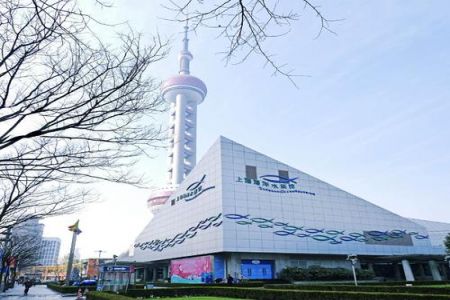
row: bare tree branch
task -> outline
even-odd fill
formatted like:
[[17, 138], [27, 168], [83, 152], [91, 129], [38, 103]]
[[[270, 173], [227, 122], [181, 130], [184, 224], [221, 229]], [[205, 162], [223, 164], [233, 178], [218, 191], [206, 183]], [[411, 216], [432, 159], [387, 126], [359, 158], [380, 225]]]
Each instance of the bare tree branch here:
[[[142, 45], [141, 36], [128, 29], [121, 30], [113, 44], [107, 44], [90, 29], [90, 22], [102, 23], [79, 10], [75, 0], [0, 0], [0, 229], [9, 228], [27, 220], [70, 212], [90, 198], [83, 185], [102, 180], [139, 185], [143, 180], [130, 171], [138, 156], [162, 145], [162, 129], [157, 124], [145, 122], [149, 117], [164, 111], [165, 107], [159, 95], [159, 83], [147, 75], [148, 67], [163, 58], [167, 51], [167, 44], [157, 36], [146, 46]], [[99, 5], [107, 8], [110, 4], [98, 0]]]
[[283, 75], [296, 85], [294, 78], [299, 75], [294, 74], [292, 69], [288, 69], [286, 64], [281, 64], [275, 60], [274, 55], [267, 50], [266, 42], [287, 35], [295, 22], [299, 20], [301, 10], [312, 11], [318, 19], [320, 26], [317, 37], [324, 31], [335, 34], [330, 27], [330, 23], [339, 20], [332, 20], [327, 18], [312, 0], [301, 0], [284, 3], [277, 0], [220, 0], [214, 1], [192, 0], [177, 1], [169, 0], [165, 8], [174, 13], [174, 17], [169, 20], [180, 22], [188, 21], [193, 30], [203, 27], [216, 30], [219, 37], [227, 39], [228, 45], [226, 50], [222, 52], [227, 63], [240, 64], [253, 55], [262, 56], [265, 61], [273, 70], [273, 75]]

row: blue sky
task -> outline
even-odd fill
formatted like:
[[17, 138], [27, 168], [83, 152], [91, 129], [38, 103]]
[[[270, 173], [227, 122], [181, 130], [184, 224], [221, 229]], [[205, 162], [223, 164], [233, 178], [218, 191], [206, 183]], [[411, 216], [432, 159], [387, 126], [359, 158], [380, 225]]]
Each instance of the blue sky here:
[[[298, 89], [282, 76], [271, 76], [272, 72], [260, 57], [252, 57], [243, 64], [226, 66], [219, 53], [225, 45], [212, 31], [202, 30], [191, 36], [192, 73], [202, 79], [208, 87], [208, 96], [198, 109], [198, 158], [221, 134], [403, 216], [450, 222], [450, 20], [448, 16], [450, 1], [363, 1], [359, 0], [337, 1], [319, 1], [323, 11], [330, 19], [344, 19], [331, 25], [337, 35], [325, 33], [315, 40], [320, 25], [310, 12], [303, 11], [300, 20], [286, 37], [269, 42], [267, 46], [280, 62], [286, 62], [299, 74], [308, 75], [297, 79]], [[111, 256], [125, 250], [149, 219], [150, 215], [145, 208], [148, 191], [101, 183], [97, 188], [102, 201], [91, 205], [74, 215], [61, 217], [46, 221], [46, 235], [57, 235], [64, 238], [62, 252], [67, 252], [69, 235], [64, 227], [78, 218], [85, 229], [78, 242], [82, 257], [95, 256], [94, 250], [103, 249]], [[151, 34], [157, 31], [172, 39], [172, 51], [164, 61], [154, 66], [149, 72], [156, 78], [162, 80], [177, 72], [176, 58], [180, 43], [182, 26], [157, 18], [167, 14], [157, 1], [117, 0], [114, 8], [106, 12], [95, 10], [96, 14], [113, 21], [129, 20], [132, 27], [144, 34], [144, 40], [150, 41]], [[166, 155], [161, 150], [151, 159], [143, 157], [137, 167], [154, 186], [165, 181]], [[168, 116], [160, 116], [157, 120], [165, 123]]]

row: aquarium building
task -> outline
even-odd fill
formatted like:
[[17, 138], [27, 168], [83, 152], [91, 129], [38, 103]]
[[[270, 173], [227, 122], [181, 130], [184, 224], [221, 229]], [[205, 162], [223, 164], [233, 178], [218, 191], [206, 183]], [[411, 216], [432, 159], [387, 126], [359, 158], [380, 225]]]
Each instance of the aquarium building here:
[[121, 262], [135, 265], [137, 282], [171, 278], [173, 282], [208, 282], [226, 277], [228, 273], [236, 278], [257, 279], [274, 279], [284, 267], [308, 267], [314, 265], [351, 268], [350, 262], [346, 259], [348, 255], [357, 255], [357, 267], [373, 270], [380, 277], [411, 280], [426, 279], [441, 280], [448, 277], [448, 264], [444, 260], [443, 238], [450, 229], [449, 224], [409, 219], [398, 215], [251, 148], [224, 137], [219, 137], [197, 164], [196, 159], [196, 108], [206, 97], [206, 85], [199, 79], [189, 74], [189, 65], [192, 55], [188, 49], [187, 33], [179, 56], [180, 73], [163, 84], [163, 96], [171, 105], [171, 146], [169, 152], [169, 178], [167, 186], [154, 191], [148, 202], [155, 215], [136, 239], [128, 254], [120, 258]]

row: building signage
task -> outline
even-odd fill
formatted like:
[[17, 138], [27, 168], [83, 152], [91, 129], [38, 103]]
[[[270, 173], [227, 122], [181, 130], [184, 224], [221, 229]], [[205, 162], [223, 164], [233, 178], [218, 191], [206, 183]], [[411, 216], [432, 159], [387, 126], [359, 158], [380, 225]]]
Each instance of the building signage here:
[[104, 266], [103, 268], [103, 272], [127, 272], [127, 273], [131, 271], [130, 266]]
[[297, 181], [298, 177], [292, 178], [287, 178], [276, 175], [263, 175], [256, 179], [252, 179], [244, 177], [238, 177], [236, 181], [242, 183], [254, 185], [259, 187], [259, 190], [268, 192], [279, 193], [297, 193], [310, 195], [315, 196], [316, 194], [312, 192], [301, 190], [297, 187]]
[[212, 186], [204, 187], [204, 183], [206, 176], [207, 175], [203, 175], [199, 182], [195, 182], [191, 184], [186, 188], [186, 192], [172, 199], [171, 200], [171, 205], [175, 205], [178, 201], [184, 200], [186, 203], [195, 199], [203, 193], [207, 191], [215, 188], [215, 186]]

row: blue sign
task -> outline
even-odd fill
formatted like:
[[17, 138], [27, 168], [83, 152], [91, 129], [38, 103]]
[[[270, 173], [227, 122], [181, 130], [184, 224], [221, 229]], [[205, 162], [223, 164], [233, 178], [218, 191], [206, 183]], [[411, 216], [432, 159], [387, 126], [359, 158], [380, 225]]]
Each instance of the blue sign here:
[[128, 266], [103, 266], [103, 272], [130, 272], [130, 267]]
[[171, 199], [171, 206], [175, 205], [177, 201], [184, 200], [186, 203], [195, 199], [205, 192], [207, 191], [215, 188], [215, 186], [203, 187], [203, 184], [206, 177], [206, 175], [202, 175], [204, 176], [197, 182], [195, 182], [189, 185], [186, 189], [186, 193], [184, 193], [180, 195], [175, 198]]
[[289, 193], [296, 193], [310, 195], [315, 196], [316, 194], [312, 192], [301, 190], [297, 188], [297, 181], [298, 177], [293, 178], [289, 178], [276, 175], [263, 175], [256, 179], [238, 177], [236, 182], [254, 185], [258, 186], [259, 190], [269, 192], [286, 194]]

